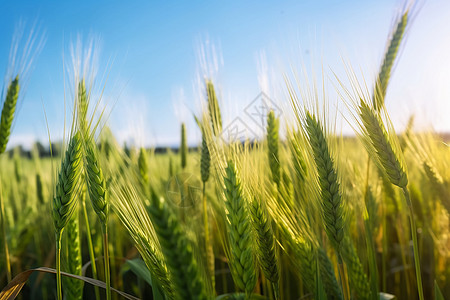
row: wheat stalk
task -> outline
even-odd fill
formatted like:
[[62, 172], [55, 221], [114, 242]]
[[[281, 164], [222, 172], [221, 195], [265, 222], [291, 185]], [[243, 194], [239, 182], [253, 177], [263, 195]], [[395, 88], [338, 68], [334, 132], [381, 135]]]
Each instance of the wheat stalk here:
[[208, 272], [211, 278], [213, 290], [215, 289], [215, 278], [214, 253], [213, 246], [211, 242], [210, 235], [208, 216], [208, 210], [206, 190], [206, 184], [208, 180], [210, 175], [210, 171], [211, 159], [206, 138], [206, 133], [203, 125], [199, 123], [202, 133], [202, 144], [201, 148], [200, 169], [202, 184], [203, 211], [204, 232], [205, 240], [205, 251], [207, 259]]

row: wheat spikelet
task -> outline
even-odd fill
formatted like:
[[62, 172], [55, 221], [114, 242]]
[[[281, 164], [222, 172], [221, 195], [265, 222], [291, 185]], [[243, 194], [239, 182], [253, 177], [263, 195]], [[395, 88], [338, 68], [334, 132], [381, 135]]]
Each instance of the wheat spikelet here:
[[245, 199], [244, 199], [241, 185], [240, 176], [233, 161], [229, 161], [225, 171], [224, 179], [227, 214], [227, 221], [231, 250], [231, 259], [230, 264], [234, 282], [239, 289], [245, 291], [246, 294], [251, 294], [255, 286], [257, 277], [255, 272], [256, 268], [255, 263], [255, 259], [253, 253], [251, 231], [251, 225], [247, 211]]
[[149, 209], [151, 217], [153, 223], [168, 267], [170, 272], [170, 275], [175, 287], [174, 291], [177, 299], [208, 299], [204, 282], [201, 273], [200, 267], [197, 263], [194, 255], [192, 245], [185, 234], [175, 214], [173, 214], [164, 199], [160, 199], [153, 192], [152, 197], [152, 204]]
[[279, 120], [275, 116], [274, 110], [271, 110], [268, 115], [267, 120], [267, 134], [268, 154], [269, 164], [271, 171], [273, 180], [279, 187], [280, 183], [280, 172], [279, 147]]
[[[82, 276], [82, 265], [81, 248], [80, 241], [79, 222], [78, 211], [76, 210], [71, 218], [67, 224], [65, 230], [67, 238], [67, 264], [68, 268], [67, 271], [71, 274]], [[72, 300], [82, 299], [83, 293], [83, 288], [84, 282], [80, 280], [72, 278], [65, 277], [64, 291], [66, 299], [74, 299]]]
[[373, 100], [373, 104], [375, 109], [379, 111], [384, 103], [384, 99], [386, 94], [387, 89], [389, 80], [391, 75], [391, 71], [395, 61], [408, 21], [408, 15], [409, 11], [408, 10], [402, 14], [397, 23], [396, 27], [388, 44], [387, 50], [385, 54], [381, 68], [376, 82]]
[[63, 158], [58, 176], [58, 180], [56, 184], [56, 193], [53, 201], [52, 214], [55, 228], [57, 233], [62, 231], [62, 230], [66, 225], [75, 210], [77, 203], [76, 192], [80, 182], [79, 181], [82, 171], [82, 147], [81, 136], [78, 131], [70, 140], [68, 148], [65, 153], [65, 157]]
[[317, 169], [320, 188], [322, 212], [324, 221], [325, 230], [333, 246], [336, 250], [339, 256], [342, 241], [344, 237], [344, 213], [343, 202], [340, 190], [340, 185], [338, 181], [337, 174], [332, 157], [331, 157], [322, 127], [319, 121], [307, 111], [306, 116], [306, 129], [309, 139]]
[[377, 159], [383, 168], [384, 171], [391, 183], [400, 187], [401, 188], [406, 188], [408, 181], [407, 175], [404, 167], [395, 151], [392, 143], [389, 138], [382, 121], [377, 113], [363, 101], [361, 100], [359, 107], [359, 115], [364, 126], [364, 132], [369, 139]]
[[214, 136], [218, 136], [222, 131], [222, 122], [219, 104], [216, 95], [213, 83], [209, 80], [207, 80], [206, 85], [207, 90], [208, 108], [211, 121], [212, 128], [213, 134]]
[[0, 122], [0, 154], [4, 152], [6, 148], [10, 135], [13, 120], [20, 88], [19, 82], [19, 78], [17, 75], [16, 78], [10, 82], [8, 86], [5, 100], [3, 105]]
[[340, 287], [338, 283], [334, 272], [334, 268], [325, 251], [323, 248], [319, 247], [318, 252], [317, 250], [318, 256], [318, 262], [320, 273], [321, 278], [324, 286], [325, 291], [327, 295], [327, 299], [331, 299], [342, 300], [343, 298], [342, 292]]
[[260, 265], [266, 278], [276, 285], [279, 283], [279, 267], [277, 259], [275, 238], [268, 212], [262, 200], [254, 199], [250, 204], [250, 211], [252, 218], [254, 228], [256, 232], [257, 249], [257, 253]]
[[181, 162], [181, 166], [183, 170], [186, 166], [187, 162], [187, 154], [188, 150], [186, 138], [186, 128], [184, 123], [182, 123], [181, 126], [181, 143], [180, 148]]

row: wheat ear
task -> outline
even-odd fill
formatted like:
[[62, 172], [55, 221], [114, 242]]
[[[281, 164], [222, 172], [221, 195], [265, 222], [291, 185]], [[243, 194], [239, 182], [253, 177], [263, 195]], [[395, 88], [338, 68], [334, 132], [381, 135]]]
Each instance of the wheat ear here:
[[409, 212], [409, 218], [413, 243], [414, 258], [417, 286], [420, 300], [424, 300], [418, 244], [415, 220], [414, 215], [414, 211], [409, 192], [407, 187], [408, 181], [406, 170], [400, 158], [398, 151], [395, 151], [395, 135], [391, 135], [392, 140], [388, 135], [382, 120], [377, 112], [362, 99], [358, 108], [358, 113], [362, 121], [364, 134], [366, 138], [370, 141], [369, 152], [374, 153], [377, 161], [382, 168], [392, 184], [396, 185], [402, 189]]
[[317, 252], [318, 254], [318, 262], [320, 273], [321, 278], [327, 295], [327, 299], [331, 299], [342, 300], [343, 298], [342, 292], [336, 279], [333, 265], [327, 255], [324, 249], [320, 247]]
[[147, 189], [149, 182], [149, 175], [148, 164], [147, 153], [145, 149], [146, 148], [141, 147], [139, 153], [138, 162], [138, 166], [141, 179], [142, 182], [144, 187], [144, 190], [148, 190]]
[[181, 162], [181, 166], [183, 170], [186, 167], [187, 163], [187, 154], [188, 150], [186, 136], [186, 128], [184, 123], [182, 123], [181, 126], [181, 143], [180, 148]]
[[200, 268], [195, 258], [191, 241], [189, 241], [183, 230], [177, 217], [170, 209], [167, 203], [162, 198], [158, 198], [156, 194], [152, 193], [152, 204], [149, 209], [152, 222], [155, 228], [172, 280], [175, 286], [176, 299], [197, 300], [208, 299], [204, 282], [200, 272]]
[[368, 279], [366, 273], [365, 273], [353, 243], [348, 236], [344, 240], [343, 244], [342, 253], [343, 260], [344, 260], [347, 267], [350, 285], [354, 291], [358, 299], [370, 299], [370, 295], [371, 293]]
[[63, 158], [58, 176], [58, 180], [56, 186], [56, 194], [53, 201], [52, 215], [56, 232], [61, 232], [71, 217], [76, 207], [77, 201], [76, 189], [79, 187], [80, 181], [79, 181], [82, 171], [82, 146], [80, 133], [78, 132], [70, 140], [68, 148], [65, 153], [65, 157]]
[[214, 255], [213, 244], [211, 243], [208, 216], [208, 211], [206, 189], [206, 184], [208, 180], [210, 175], [210, 171], [211, 159], [205, 134], [205, 130], [203, 129], [202, 124], [198, 124], [201, 128], [202, 132], [201, 160], [200, 162], [201, 170], [200, 168], [202, 183], [203, 211], [204, 232], [205, 238], [205, 250], [209, 276], [211, 277], [211, 282], [214, 291], [215, 288], [215, 274]]
[[291, 251], [293, 256], [293, 260], [297, 267], [301, 270], [300, 275], [302, 281], [305, 286], [307, 291], [311, 293], [315, 293], [316, 289], [316, 262], [317, 258], [316, 251], [312, 243], [307, 240], [295, 237], [293, 232], [289, 230], [287, 225], [277, 222], [278, 227], [282, 235], [284, 241]]
[[[20, 88], [19, 83], [19, 79], [17, 75], [13, 81], [9, 83], [6, 96], [2, 110], [0, 121], [0, 154], [2, 154], [6, 149], [10, 134], [13, 120], [18, 97]], [[3, 200], [2, 196], [0, 195], [0, 215], [3, 234], [4, 249], [5, 253], [7, 279], [9, 283], [11, 280], [11, 272], [9, 252], [6, 236], [5, 214]], [[1, 188], [0, 191], [1, 194]]]
[[202, 182], [206, 183], [208, 181], [210, 174], [210, 170], [211, 160], [210, 153], [208, 147], [206, 138], [205, 133], [202, 132], [202, 136], [201, 157], [201, 176]]
[[269, 164], [271, 171], [273, 181], [279, 186], [280, 184], [280, 170], [279, 147], [279, 122], [278, 117], [277, 119], [273, 110], [271, 110], [268, 115], [267, 120], [267, 134], [268, 154]]
[[[80, 240], [79, 221], [79, 217], [78, 210], [75, 211], [71, 218], [67, 224], [65, 232], [67, 237], [67, 260], [68, 272], [71, 274], [82, 276], [82, 264], [81, 249]], [[83, 296], [83, 281], [76, 279], [67, 277], [65, 281], [64, 289], [64, 293], [66, 298], [75, 300], [79, 299], [81, 300]]]
[[88, 134], [87, 112], [88, 110], [89, 100], [88, 93], [87, 93], [84, 79], [83, 79], [78, 83], [77, 98], [77, 112], [78, 122], [80, 130], [83, 134], [87, 136]]
[[247, 211], [246, 202], [243, 195], [240, 177], [235, 164], [230, 160], [226, 168], [224, 178], [227, 215], [227, 223], [231, 248], [231, 259], [230, 264], [234, 281], [237, 287], [242, 290], [248, 295], [252, 293], [257, 281], [255, 260], [253, 252], [251, 230], [251, 225]]
[[107, 227], [109, 208], [108, 193], [106, 183], [102, 170], [99, 163], [96, 146], [93, 139], [88, 137], [85, 141], [85, 158], [86, 182], [88, 189], [89, 197], [94, 210], [98, 217], [102, 226], [103, 245], [105, 264], [106, 291], [107, 299], [111, 300], [111, 289], [109, 264], [108, 241], [108, 225]]
[[206, 86], [207, 90], [208, 108], [211, 121], [212, 128], [213, 134], [214, 136], [218, 136], [221, 133], [222, 129], [222, 122], [219, 104], [218, 101], [212, 81], [208, 80], [207, 79]]
[[391, 75], [391, 71], [393, 66], [401, 44], [408, 21], [408, 10], [399, 19], [397, 23], [396, 27], [390, 40], [388, 44], [387, 50], [385, 54], [381, 68], [376, 82], [374, 94], [373, 101], [374, 108], [379, 111], [383, 105], [388, 85], [389, 80]]
[[361, 100], [359, 108], [359, 114], [364, 126], [364, 132], [369, 138], [373, 148], [375, 151], [378, 159], [391, 183], [400, 187], [401, 188], [406, 188], [408, 181], [405, 169], [393, 147], [382, 121], [378, 114], [371, 107]]
[[77, 206], [77, 189], [80, 183], [80, 178], [82, 171], [82, 147], [81, 136], [78, 131], [70, 140], [68, 148], [65, 153], [58, 176], [58, 180], [56, 184], [56, 196], [53, 198], [52, 215], [56, 233], [56, 257], [57, 279], [57, 296], [59, 300], [63, 299], [62, 298], [60, 264], [61, 246], [61, 235], [62, 231], [67, 224]]
[[423, 168], [428, 179], [432, 187], [440, 199], [442, 204], [450, 214], [450, 194], [447, 188], [447, 186], [442, 177], [430, 161], [424, 159], [423, 164]]
[[279, 299], [279, 266], [277, 258], [275, 237], [272, 228], [272, 222], [264, 202], [255, 198], [250, 205], [250, 211], [252, 218], [254, 228], [256, 232], [257, 252], [259, 263], [265, 276], [274, 286], [276, 298]]
[[8, 86], [5, 100], [3, 106], [1, 115], [0, 126], [0, 154], [4, 152], [6, 148], [10, 135], [12, 124], [14, 117], [20, 87], [19, 82], [19, 78], [17, 75], [16, 78], [10, 82]]
[[329, 239], [337, 254], [340, 276], [345, 300], [350, 299], [347, 282], [347, 278], [342, 260], [342, 244], [344, 236], [344, 205], [341, 193], [336, 169], [328, 147], [328, 143], [325, 136], [323, 128], [319, 121], [307, 111], [306, 114], [306, 130], [312, 150], [318, 174], [318, 178], [320, 189], [322, 213], [323, 217], [325, 230]]
[[306, 118], [306, 129], [309, 139], [317, 169], [320, 188], [321, 200], [321, 204], [324, 222], [325, 230], [331, 242], [337, 253], [339, 259], [340, 255], [342, 241], [344, 237], [344, 211], [343, 202], [340, 190], [340, 185], [338, 181], [336, 168], [328, 148], [328, 144], [326, 140], [322, 126], [318, 120], [307, 111]]

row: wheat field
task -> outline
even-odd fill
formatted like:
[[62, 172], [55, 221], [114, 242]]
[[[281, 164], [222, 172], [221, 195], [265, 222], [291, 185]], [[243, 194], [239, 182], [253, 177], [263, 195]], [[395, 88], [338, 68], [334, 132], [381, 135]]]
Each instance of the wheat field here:
[[[220, 83], [205, 77], [203, 83], [204, 104], [201, 113], [194, 115], [196, 129], [180, 123], [181, 139], [177, 149], [159, 149], [121, 146], [104, 122], [107, 116], [91, 92], [96, 84], [88, 65], [75, 67], [67, 105], [71, 107], [63, 142], [50, 142], [50, 147], [36, 143], [29, 152], [17, 147], [6, 151], [13, 128], [17, 104], [22, 96], [22, 83], [32, 59], [22, 59], [26, 65], [14, 67], [3, 94], [0, 130], [0, 211], [1, 222], [0, 261], [0, 299], [218, 299], [421, 299], [450, 299], [450, 172], [450, 152], [444, 136], [431, 131], [416, 131], [413, 115], [404, 131], [397, 131], [391, 121], [384, 99], [389, 92], [389, 82], [414, 10], [407, 5], [394, 23], [378, 73], [373, 82], [361, 82], [348, 64], [348, 78], [335, 78], [336, 88], [356, 134], [344, 137], [338, 130], [319, 83], [302, 82], [286, 75], [285, 86], [287, 111], [269, 110], [265, 116], [265, 135], [259, 139], [223, 139], [222, 112], [225, 106], [216, 90]], [[189, 148], [186, 131], [197, 130], [201, 133], [201, 141], [196, 148]], [[33, 38], [30, 46], [37, 54], [40, 42]]]

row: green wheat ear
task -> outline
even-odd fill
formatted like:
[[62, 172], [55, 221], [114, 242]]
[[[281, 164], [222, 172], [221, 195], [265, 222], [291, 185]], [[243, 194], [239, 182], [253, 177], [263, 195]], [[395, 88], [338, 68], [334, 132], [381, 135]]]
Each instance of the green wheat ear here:
[[202, 130], [202, 138], [201, 159], [201, 178], [204, 183], [208, 181], [210, 174], [210, 170], [211, 160], [210, 153], [208, 148], [207, 141], [205, 135]]
[[[82, 266], [81, 247], [80, 242], [79, 219], [79, 215], [77, 209], [67, 224], [65, 232], [67, 236], [67, 248], [68, 252], [67, 256], [68, 264], [68, 273], [80, 276], [82, 275]], [[66, 298], [75, 300], [79, 299], [81, 300], [83, 296], [83, 288], [84, 282], [80, 280], [72, 278], [64, 277], [64, 290]]]
[[364, 132], [368, 137], [372, 146], [381, 165], [391, 183], [400, 187], [401, 188], [406, 188], [408, 181], [407, 175], [404, 167], [395, 151], [392, 143], [388, 136], [388, 135], [381, 119], [377, 113], [362, 100], [361, 101], [359, 107], [359, 115], [364, 126]]
[[202, 276], [200, 267], [196, 260], [192, 244], [185, 234], [176, 215], [171, 211], [167, 203], [162, 198], [158, 198], [156, 194], [152, 193], [152, 204], [149, 209], [152, 222], [154, 225], [165, 259], [167, 265], [170, 272], [171, 279], [174, 283], [175, 287], [174, 291], [176, 295], [176, 299], [196, 300], [209, 299], [206, 290], [204, 279]]
[[246, 202], [243, 195], [240, 176], [233, 161], [229, 161], [225, 171], [225, 175], [224, 179], [227, 214], [227, 223], [231, 248], [230, 266], [232, 271], [233, 279], [237, 287], [248, 295], [251, 294], [256, 284], [257, 277], [256, 272], [256, 266], [253, 251], [251, 231], [251, 225], [247, 211]]
[[323, 215], [325, 230], [333, 246], [336, 250], [339, 258], [342, 243], [344, 236], [344, 206], [341, 194], [340, 187], [335, 166], [329, 150], [322, 126], [318, 120], [308, 112], [306, 114], [306, 130], [312, 150], [317, 169], [320, 188], [322, 213]]
[[35, 179], [36, 181], [36, 195], [40, 205], [44, 204], [45, 200], [43, 185], [42, 180], [40, 173], [36, 173]]
[[207, 87], [207, 91], [208, 107], [210, 117], [212, 125], [213, 135], [217, 136], [221, 133], [222, 129], [222, 122], [219, 104], [218, 101], [212, 81], [208, 80], [206, 83]]
[[433, 189], [435, 194], [440, 198], [441, 202], [447, 211], [450, 213], [450, 194], [447, 187], [449, 185], [444, 181], [442, 177], [432, 163], [428, 160], [424, 160], [422, 164], [425, 173], [431, 186]]
[[279, 148], [279, 120], [275, 116], [274, 110], [271, 110], [268, 115], [267, 122], [267, 132], [268, 154], [269, 164], [271, 171], [273, 180], [279, 187], [280, 183], [280, 171]]
[[56, 194], [53, 200], [52, 214], [55, 228], [57, 233], [60, 233], [66, 225], [71, 217], [76, 207], [77, 201], [77, 188], [79, 187], [82, 170], [82, 149], [81, 136], [78, 131], [70, 140], [68, 148], [65, 153], [65, 157], [62, 161], [60, 170], [58, 176], [58, 180], [56, 186]]
[[0, 154], [4, 152], [6, 148], [10, 135], [13, 120], [20, 88], [19, 82], [19, 78], [18, 76], [10, 83], [8, 87], [7, 92], [2, 111], [0, 123]]
[[186, 136], [186, 128], [184, 123], [182, 123], [181, 126], [181, 143], [180, 148], [181, 162], [181, 166], [183, 170], [186, 167], [187, 163], [187, 154], [188, 150]]
[[279, 271], [279, 267], [276, 252], [276, 243], [274, 233], [271, 226], [272, 221], [269, 217], [269, 214], [264, 202], [254, 199], [250, 205], [250, 210], [253, 222], [253, 226], [256, 232], [258, 249], [257, 247], [257, 253], [260, 265], [266, 278], [275, 285], [276, 293], [278, 295]]
[[388, 45], [380, 71], [378, 77], [375, 87], [373, 102], [374, 107], [378, 112], [383, 105], [392, 69], [401, 43], [403, 38], [404, 34], [408, 21], [408, 17], [409, 11], [406, 11], [398, 21], [396, 28]]
[[108, 197], [105, 178], [104, 178], [102, 170], [100, 168], [94, 141], [92, 139], [88, 139], [85, 144], [86, 173], [86, 178], [89, 195], [91, 202], [95, 212], [103, 225], [107, 225], [109, 205], [108, 202]]
[[333, 265], [328, 256], [323, 248], [319, 247], [318, 252], [317, 250], [318, 256], [318, 262], [320, 273], [321, 279], [325, 289], [328, 299], [333, 299], [340, 300], [344, 299], [342, 293], [341, 288], [336, 279]]
[[149, 178], [148, 163], [147, 154], [146, 150], [142, 147], [141, 147], [139, 152], [138, 163], [139, 171], [141, 178], [142, 181], [146, 189], [149, 183]]
[[348, 236], [344, 240], [342, 251], [342, 256], [348, 268], [348, 274], [351, 288], [352, 288], [359, 299], [369, 299], [371, 294], [370, 286], [369, 285], [369, 281], [361, 263], [356, 250], [352, 242]]
[[77, 110], [79, 126], [80, 130], [85, 137], [89, 136], [88, 135], [87, 113], [88, 109], [89, 101], [84, 79], [83, 79], [79, 82], [78, 86], [77, 105]]

